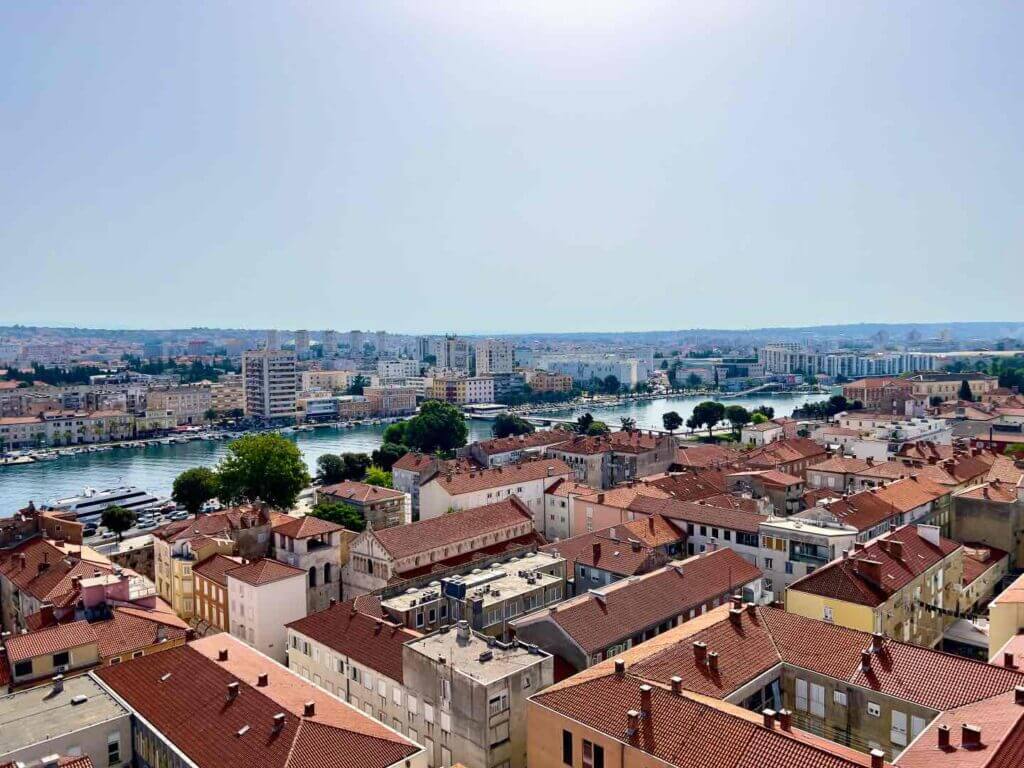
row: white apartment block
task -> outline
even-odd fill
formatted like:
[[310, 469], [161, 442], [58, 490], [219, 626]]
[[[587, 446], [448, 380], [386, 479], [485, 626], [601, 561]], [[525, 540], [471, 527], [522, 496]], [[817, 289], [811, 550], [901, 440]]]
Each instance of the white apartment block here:
[[306, 616], [306, 571], [272, 559], [260, 559], [230, 570], [226, 574], [229, 610], [229, 630], [232, 635], [264, 654], [282, 663], [286, 662], [287, 624]]
[[377, 360], [377, 374], [382, 382], [388, 382], [403, 381], [409, 377], [416, 377], [420, 375], [420, 362], [408, 359]]
[[283, 419], [294, 419], [296, 407], [296, 357], [294, 351], [269, 350], [247, 351], [243, 356], [242, 369], [246, 415], [264, 420]]
[[476, 365], [476, 374], [479, 376], [506, 373], [512, 373], [514, 369], [514, 356], [513, 345], [507, 341], [488, 339], [476, 343], [475, 347]]
[[793, 344], [777, 344], [766, 346], [758, 350], [758, 360], [764, 367], [766, 373], [783, 374], [823, 374], [834, 377], [841, 375], [850, 378], [880, 375], [896, 375], [908, 372], [935, 370], [937, 358], [933, 355], [922, 353], [885, 353], [865, 354], [843, 353], [815, 353]]

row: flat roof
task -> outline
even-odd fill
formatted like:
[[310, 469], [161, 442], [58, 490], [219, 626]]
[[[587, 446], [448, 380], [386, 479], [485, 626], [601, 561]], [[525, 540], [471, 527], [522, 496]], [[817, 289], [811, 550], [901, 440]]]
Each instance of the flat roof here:
[[801, 519], [788, 518], [775, 520], [766, 520], [760, 525], [783, 530], [810, 533], [823, 536], [846, 537], [856, 536], [857, 531], [845, 527], [827, 526]]
[[[452, 628], [446, 631], [439, 631], [418, 640], [407, 642], [406, 646], [411, 650], [428, 657], [435, 662], [441, 657], [454, 670], [483, 684], [489, 684], [552, 658], [548, 653], [536, 647], [527, 646], [518, 642], [504, 643], [469, 632], [468, 639], [460, 640], [457, 628]], [[481, 655], [490, 651], [491, 657], [481, 661]]]
[[[0, 758], [9, 753], [108, 721], [128, 716], [129, 712], [89, 675], [79, 675], [64, 680], [62, 692], [54, 693], [52, 682], [0, 697]], [[76, 704], [71, 702], [79, 696], [86, 697], [83, 702]]]

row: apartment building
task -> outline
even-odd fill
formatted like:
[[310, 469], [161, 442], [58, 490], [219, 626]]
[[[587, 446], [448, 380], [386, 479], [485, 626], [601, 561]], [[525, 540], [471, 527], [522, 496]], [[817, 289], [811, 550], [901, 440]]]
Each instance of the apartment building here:
[[211, 384], [205, 382], [167, 387], [155, 387], [148, 390], [146, 398], [146, 413], [164, 414], [174, 419], [176, 425], [193, 425], [207, 423], [207, 412], [213, 408]]
[[893, 377], [887, 376], [860, 379], [843, 385], [842, 394], [849, 403], [860, 402], [864, 410], [901, 415], [907, 415], [908, 404], [912, 407], [920, 401], [914, 397], [914, 386], [906, 377]]
[[96, 767], [117, 768], [133, 764], [131, 713], [113, 696], [88, 675], [65, 679], [58, 675], [51, 683], [0, 696], [0, 765], [15, 768], [22, 766], [36, 768], [89, 768]]
[[623, 430], [603, 436], [574, 436], [569, 441], [549, 447], [546, 452], [549, 457], [562, 460], [570, 467], [576, 480], [595, 488], [606, 489], [618, 484], [647, 476], [666, 472], [675, 461], [676, 443], [673, 436], [635, 430]]
[[796, 437], [778, 440], [754, 449], [738, 457], [746, 469], [761, 470], [773, 469], [791, 475], [802, 477], [807, 468], [824, 460], [829, 456], [826, 448], [809, 438]]
[[476, 376], [484, 376], [498, 374], [511, 374], [515, 368], [514, 351], [512, 342], [490, 339], [476, 342], [475, 346]]
[[391, 488], [386, 488], [349, 480], [315, 489], [315, 499], [345, 503], [357, 509], [369, 525], [378, 530], [411, 522], [411, 499], [407, 493]]
[[463, 405], [485, 403], [493, 403], [495, 399], [495, 379], [491, 376], [443, 376], [434, 378], [426, 391], [427, 398], [458, 405]]
[[934, 355], [923, 353], [877, 353], [865, 354], [843, 353], [816, 353], [792, 344], [775, 344], [758, 349], [758, 362], [763, 364], [766, 373], [785, 374], [823, 374], [834, 377], [841, 376], [852, 378], [867, 376], [894, 375], [917, 371], [929, 371], [935, 368], [937, 359]]
[[533, 392], [541, 394], [556, 392], [571, 392], [573, 387], [573, 379], [571, 375], [560, 373], [552, 373], [543, 370], [536, 369], [526, 371], [525, 380]]
[[727, 601], [736, 591], [743, 592], [753, 601], [761, 600], [761, 572], [728, 548], [674, 562], [650, 573], [596, 588], [544, 611], [513, 620], [511, 624], [517, 638], [536, 645], [557, 656], [578, 671], [624, 652]]
[[274, 540], [274, 558], [307, 573], [306, 604], [306, 613], [313, 613], [324, 609], [341, 597], [341, 571], [349, 556], [349, 543], [357, 534], [334, 523], [308, 515], [297, 518], [281, 516], [273, 522], [272, 533]]
[[787, 516], [802, 510], [802, 498], [804, 491], [804, 482], [802, 478], [774, 470], [756, 470], [729, 473], [725, 477], [727, 490], [731, 493], [750, 496], [756, 499], [767, 499], [775, 515]]
[[364, 386], [363, 395], [371, 404], [373, 415], [384, 417], [411, 415], [415, 412], [417, 404], [417, 388], [408, 386], [383, 386]]
[[192, 568], [213, 554], [238, 555], [249, 560], [265, 556], [270, 548], [270, 516], [260, 505], [244, 505], [202, 515], [197, 518], [170, 523], [153, 531], [155, 582], [159, 596], [168, 602], [179, 616], [188, 619], [195, 615], [194, 579]]
[[6, 450], [99, 443], [127, 439], [134, 436], [135, 418], [132, 414], [121, 411], [46, 411], [38, 415], [0, 418], [0, 446]]
[[858, 533], [855, 529], [836, 523], [816, 522], [796, 518], [771, 518], [762, 519], [759, 525], [760, 541], [760, 550], [757, 561], [764, 576], [764, 588], [780, 600], [784, 598], [786, 588], [795, 581], [821, 568], [837, 558], [854, 549]]
[[439, 472], [450, 472], [475, 470], [481, 467], [475, 460], [469, 459], [443, 460], [435, 456], [409, 451], [391, 466], [393, 488], [409, 495], [413, 521], [419, 519], [419, 502], [420, 488]]
[[541, 610], [564, 599], [566, 595], [566, 560], [556, 554], [537, 551], [511, 557], [506, 561], [493, 563], [488, 567], [473, 568], [471, 572], [447, 576], [424, 587], [407, 589], [399, 593], [382, 596], [379, 606], [389, 617], [418, 632], [430, 632], [458, 621], [464, 621], [477, 633], [508, 640], [509, 622], [517, 617]]
[[992, 767], [1017, 764], [1024, 742], [1024, 673], [959, 657], [791, 614], [768, 606], [757, 607], [737, 601], [667, 631], [657, 641], [643, 644], [534, 695], [528, 705], [528, 755], [531, 768], [603, 764], [607, 768], [648, 765], [681, 766], [703, 764], [709, 754], [729, 766], [817, 766], [881, 768], [893, 760], [899, 768], [972, 765]]
[[221, 375], [217, 382], [210, 383], [210, 407], [219, 415], [228, 415], [237, 412], [245, 412], [245, 394], [243, 377], [239, 374], [231, 373]]
[[377, 374], [382, 382], [400, 382], [409, 377], [418, 377], [421, 373], [421, 368], [422, 364], [418, 361], [409, 359], [383, 359], [377, 361]]
[[474, 442], [456, 450], [459, 456], [473, 459], [484, 467], [503, 466], [543, 456], [550, 447], [572, 439], [572, 433], [564, 432], [560, 430], [539, 430], [531, 433]]
[[446, 471], [435, 475], [420, 487], [419, 498], [420, 520], [432, 519], [445, 514], [452, 510], [463, 510], [483, 506], [514, 495], [529, 510], [535, 521], [540, 523], [544, 508], [544, 495], [546, 490], [558, 480], [570, 478], [570, 467], [557, 458], [543, 458], [484, 469], [464, 471]]
[[229, 611], [229, 632], [261, 653], [279, 662], [286, 661], [286, 624], [306, 615], [306, 571], [269, 558], [262, 558], [225, 571]]
[[268, 349], [245, 352], [242, 359], [242, 373], [245, 398], [245, 412], [247, 416], [267, 421], [281, 420], [283, 421], [294, 420], [296, 409], [296, 359], [294, 351]]
[[204, 768], [254, 764], [274, 768], [321, 763], [325, 765], [357, 765], [361, 768], [427, 768], [425, 751], [415, 742], [324, 691], [228, 634], [217, 634], [163, 653], [96, 671], [96, 680], [132, 712], [132, 738], [137, 762], [149, 766], [185, 765]]
[[985, 482], [954, 493], [952, 497], [953, 506], [950, 529], [951, 536], [958, 541], [976, 542], [1008, 550], [1011, 568], [1018, 569], [1024, 565], [1024, 468], [1018, 469], [1009, 464], [1011, 468], [993, 472]]
[[194, 600], [196, 627], [204, 635], [210, 632], [227, 632], [230, 628], [229, 596], [226, 572], [243, 564], [242, 558], [216, 553], [197, 563], [192, 569], [194, 581]]
[[946, 401], [957, 400], [962, 381], [967, 381], [974, 399], [979, 399], [984, 396], [989, 395], [999, 387], [998, 377], [975, 372], [949, 373], [925, 372], [907, 378], [913, 387], [913, 392], [916, 397], [922, 400], [929, 400], [933, 397], [939, 397]]
[[343, 568], [343, 591], [346, 599], [378, 590], [397, 580], [405, 580], [463, 569], [473, 569], [475, 561], [498, 556], [503, 552], [527, 551], [548, 542], [535, 533], [531, 511], [515, 497], [508, 497], [488, 505], [459, 511], [405, 525], [380, 530], [366, 529], [351, 541], [349, 561]]
[[958, 608], [964, 573], [964, 551], [961, 545], [940, 536], [938, 527], [926, 525], [911, 525], [901, 527], [866, 544], [855, 544], [854, 550], [789, 585], [786, 591], [786, 607], [789, 612], [868, 632], [875, 632], [926, 647], [934, 647], [954, 620]]

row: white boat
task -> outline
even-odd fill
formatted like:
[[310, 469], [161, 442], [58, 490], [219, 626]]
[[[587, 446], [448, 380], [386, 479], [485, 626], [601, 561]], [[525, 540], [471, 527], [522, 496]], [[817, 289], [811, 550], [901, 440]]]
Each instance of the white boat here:
[[124, 486], [100, 491], [93, 488], [85, 488], [81, 495], [54, 500], [50, 505], [54, 508], [74, 513], [78, 518], [98, 516], [109, 506], [119, 506], [132, 510], [142, 510], [168, 503], [168, 499], [159, 497], [136, 486]]

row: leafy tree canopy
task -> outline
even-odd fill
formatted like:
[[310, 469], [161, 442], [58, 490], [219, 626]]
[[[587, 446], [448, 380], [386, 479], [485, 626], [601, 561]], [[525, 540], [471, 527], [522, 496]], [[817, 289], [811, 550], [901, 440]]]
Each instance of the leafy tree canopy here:
[[177, 476], [173, 484], [172, 497], [175, 502], [183, 507], [194, 516], [198, 516], [204, 504], [217, 496], [218, 492], [218, 478], [216, 473], [207, 467], [196, 467], [184, 471]]
[[684, 422], [683, 418], [675, 411], [670, 411], [662, 415], [662, 420], [664, 428], [671, 433], [680, 428]]
[[294, 505], [301, 490], [309, 484], [310, 480], [302, 455], [295, 443], [276, 433], [265, 433], [242, 436], [228, 445], [228, 455], [223, 458], [218, 466], [220, 485], [219, 497], [225, 504], [261, 501], [278, 508], [290, 508]]
[[590, 436], [609, 435], [611, 430], [604, 422], [596, 420], [592, 420], [587, 428], [586, 434]]
[[310, 514], [315, 517], [340, 525], [349, 530], [359, 532], [365, 529], [366, 525], [365, 520], [357, 508], [343, 502], [331, 500], [323, 500], [314, 506]]
[[365, 475], [363, 482], [372, 485], [385, 488], [392, 488], [393, 486], [391, 473], [386, 471], [379, 467], [375, 466], [370, 466]]
[[384, 442], [381, 446], [373, 451], [371, 455], [372, 463], [390, 473], [392, 467], [407, 451], [406, 447], [394, 443]]
[[492, 435], [497, 438], [501, 438], [532, 433], [535, 431], [535, 427], [529, 422], [515, 414], [507, 413], [502, 413], [497, 415], [492, 426]]
[[405, 422], [405, 444], [412, 449], [427, 453], [444, 452], [451, 451], [466, 444], [468, 431], [462, 412], [453, 405], [435, 400], [429, 400], [422, 405], [418, 415]]
[[714, 426], [721, 422], [725, 414], [725, 407], [722, 403], [714, 401], [704, 401], [695, 405], [692, 415], [687, 421], [687, 426], [693, 429], [697, 429], [707, 426], [709, 437], [713, 435], [712, 431]]
[[124, 532], [130, 529], [134, 526], [137, 519], [135, 512], [120, 506], [113, 505], [104, 509], [101, 518], [101, 524], [108, 529], [117, 535], [117, 540], [120, 541]]

